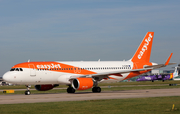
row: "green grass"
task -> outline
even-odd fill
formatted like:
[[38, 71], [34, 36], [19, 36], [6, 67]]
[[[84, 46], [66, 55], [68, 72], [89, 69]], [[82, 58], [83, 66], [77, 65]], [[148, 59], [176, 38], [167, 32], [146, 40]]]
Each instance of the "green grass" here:
[[[7, 114], [11, 113], [14, 114], [22, 114], [26, 113], [33, 114], [37, 114], [41, 113], [48, 114], [55, 114], [59, 113], [64, 114], [71, 114], [69, 113], [78, 114], [97, 114], [101, 113], [106, 114], [120, 114], [118, 113], [125, 114], [171, 114], [171, 113], [175, 114], [179, 114], [180, 112], [180, 96], [175, 96], [177, 97], [167, 97], [145, 98], [138, 98], [122, 99], [102, 100], [98, 100], [76, 101], [59, 102], [41, 103], [36, 103], [14, 104], [6, 104], [0, 105], [0, 113]], [[102, 91], [114, 91], [127, 90], [148, 89], [154, 89], [173, 88], [180, 88], [180, 85], [174, 86], [170, 86], [167, 84], [173, 84], [175, 83], [179, 85], [180, 81], [167, 81], [165, 82], [157, 81], [155, 82], [131, 82], [109, 83], [102, 83], [98, 85], [102, 87]], [[33, 94], [44, 93], [44, 94], [49, 93], [62, 93], [66, 92], [66, 89], [52, 89], [54, 90], [45, 91], [41, 91], [31, 90], [32, 95]], [[7, 89], [24, 89], [27, 87], [19, 85], [21, 86], [0, 86], [1, 91], [2, 90]], [[24, 91], [15, 91], [14, 95], [15, 94], [24, 94]], [[171, 111], [173, 103], [174, 105], [175, 103], [175, 110]], [[63, 88], [67, 86], [62, 85], [58, 88]], [[85, 91], [91, 91], [91, 89], [87, 90]], [[0, 93], [1, 95], [4, 93]], [[32, 88], [34, 88], [33, 85]], [[111, 86], [110, 88], [108, 87]]]
[[[42, 103], [37, 103], [17, 104], [6, 104], [0, 105], [0, 110], [2, 114], [6, 114], [10, 113], [15, 114], [22, 114], [26, 113], [31, 114], [37, 114], [41, 113], [46, 114], [59, 114], [57, 113], [64, 114], [101, 114], [99, 113], [106, 114], [120, 114], [118, 113], [125, 114], [171, 114], [171, 113], [175, 114], [179, 114], [180, 112], [180, 97], [178, 96], [176, 97], [166, 97], [146, 98], [140, 98], [122, 99], [102, 100], [97, 100], [77, 101], [60, 102]], [[175, 110], [171, 111], [173, 103], [174, 105], [175, 103]]]

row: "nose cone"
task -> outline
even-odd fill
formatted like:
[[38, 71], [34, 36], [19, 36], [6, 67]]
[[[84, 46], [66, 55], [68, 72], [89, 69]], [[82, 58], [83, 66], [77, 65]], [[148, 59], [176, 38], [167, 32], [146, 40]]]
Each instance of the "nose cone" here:
[[11, 82], [12, 78], [11, 80], [11, 73], [8, 72], [4, 74], [2, 78], [3, 78], [3, 80], [7, 82]]

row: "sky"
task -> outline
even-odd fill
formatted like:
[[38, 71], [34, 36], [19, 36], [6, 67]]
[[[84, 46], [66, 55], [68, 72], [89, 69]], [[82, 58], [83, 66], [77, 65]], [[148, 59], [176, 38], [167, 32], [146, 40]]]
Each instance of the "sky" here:
[[[170, 54], [170, 53], [174, 53], [170, 62], [180, 63], [180, 46], [179, 44], [180, 40], [179, 36], [180, 30], [180, 6], [180, 0], [149, 0], [151, 1], [138, 0], [61, 0], [0, 0], [0, 76], [11, 69], [13, 65], [20, 63], [29, 61], [96, 61], [100, 59], [102, 61], [116, 61], [129, 60], [134, 54], [145, 35], [149, 31], [154, 32], [154, 38], [151, 56], [151, 62], [164, 63]], [[172, 70], [172, 66], [165, 68]]]

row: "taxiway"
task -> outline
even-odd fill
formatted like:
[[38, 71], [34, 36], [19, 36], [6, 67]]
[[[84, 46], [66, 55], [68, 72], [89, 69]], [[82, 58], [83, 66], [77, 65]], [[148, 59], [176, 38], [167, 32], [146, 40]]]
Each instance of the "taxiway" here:
[[79, 92], [72, 94], [64, 93], [46, 94], [40, 94], [22, 95], [0, 95], [0, 104], [8, 104], [25, 103], [30, 103], [47, 102], [51, 102], [70, 101], [76, 101], [87, 100], [91, 100], [110, 99], [115, 99], [134, 98], [138, 98], [153, 97], [172, 96], [180, 96], [180, 88], [173, 88], [171, 89], [155, 89], [137, 90], [131, 90], [113, 91], [104, 91], [100, 93], [84, 92]]

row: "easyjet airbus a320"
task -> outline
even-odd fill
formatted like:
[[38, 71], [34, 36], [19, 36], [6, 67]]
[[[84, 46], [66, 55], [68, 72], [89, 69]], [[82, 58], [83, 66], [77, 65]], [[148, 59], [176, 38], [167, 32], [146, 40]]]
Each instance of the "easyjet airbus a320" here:
[[84, 90], [92, 88], [92, 92], [101, 92], [101, 88], [99, 87], [98, 86], [98, 82], [107, 81], [115, 81], [119, 80], [119, 81], [134, 77], [147, 72], [153, 69], [164, 67], [167, 65], [171, 65], [175, 63], [169, 63], [172, 53], [171, 54], [165, 63], [166, 64], [158, 64], [150, 62], [151, 49], [153, 40], [154, 32], [148, 32], [145, 36], [139, 47], [132, 58], [130, 60], [126, 61], [89, 61], [65, 62], [60, 61], [42, 62], [26, 62], [14, 65], [11, 69], [10, 71], [6, 72], [3, 76], [3, 80], [10, 83], [25, 85], [27, 86], [27, 91], [25, 91], [25, 95], [29, 95], [31, 94], [29, 89], [30, 85], [35, 85], [35, 88], [40, 91], [44, 91], [52, 89], [60, 84], [64, 84], [68, 86], [67, 91], [69, 93], [73, 93], [77, 90]]

